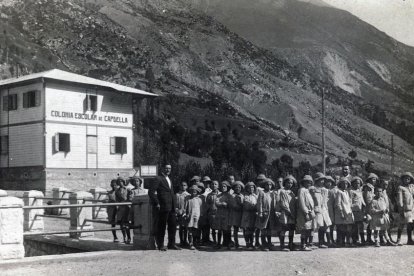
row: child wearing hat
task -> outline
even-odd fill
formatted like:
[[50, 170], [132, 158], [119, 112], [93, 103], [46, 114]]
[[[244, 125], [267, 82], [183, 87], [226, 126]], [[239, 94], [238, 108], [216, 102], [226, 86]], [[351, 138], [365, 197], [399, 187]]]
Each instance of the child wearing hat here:
[[338, 191], [335, 200], [335, 222], [337, 227], [338, 239], [338, 245], [340, 246], [351, 245], [351, 235], [352, 225], [354, 221], [353, 215], [351, 207], [351, 200], [347, 190], [351, 183], [348, 178], [342, 177], [338, 183]]
[[221, 248], [221, 241], [223, 236], [223, 245], [230, 249], [231, 232], [230, 219], [230, 207], [232, 203], [233, 197], [229, 192], [231, 187], [229, 181], [222, 181], [220, 184], [220, 189], [221, 193], [217, 196], [216, 200], [217, 212], [214, 222], [213, 229], [219, 230], [218, 231], [217, 245], [216, 248], [219, 249]]
[[387, 230], [389, 229], [390, 222], [388, 213], [389, 213], [387, 202], [383, 195], [383, 187], [378, 184], [375, 188], [375, 195], [373, 199], [368, 207], [368, 212], [371, 218], [370, 224], [373, 231], [374, 229], [374, 234], [375, 246], [378, 247], [380, 246], [380, 241], [378, 240], [378, 236], [383, 237], [385, 240], [387, 245], [395, 245], [388, 236]]
[[309, 175], [305, 175], [301, 182], [301, 187], [299, 188], [298, 195], [297, 223], [297, 229], [301, 234], [301, 251], [309, 251], [313, 250], [307, 246], [308, 239], [310, 242], [310, 238], [313, 234], [315, 214], [314, 209], [314, 204], [313, 199], [308, 189], [313, 183], [313, 178]]
[[351, 207], [354, 218], [354, 223], [352, 226], [352, 240], [354, 245], [361, 245], [365, 244], [364, 228], [365, 212], [366, 205], [362, 193], [361, 186], [363, 182], [361, 178], [356, 176], [351, 179], [351, 189], [349, 190], [349, 194], [351, 201]]
[[193, 185], [189, 188], [190, 196], [186, 198], [185, 205], [185, 216], [187, 219], [188, 238], [191, 250], [195, 250], [194, 241], [194, 237], [197, 233], [198, 226], [201, 213], [202, 200], [199, 196], [201, 189], [197, 185]]
[[273, 211], [272, 206], [273, 196], [272, 189], [274, 186], [274, 182], [268, 178], [263, 185], [263, 190], [258, 196], [258, 201], [257, 206], [258, 214], [256, 220], [256, 228], [261, 230], [261, 245], [263, 251], [268, 251], [272, 249], [271, 238], [271, 225], [273, 217]]
[[216, 216], [217, 211], [216, 200], [219, 193], [219, 185], [218, 181], [214, 180], [210, 186], [212, 190], [211, 191], [207, 196], [206, 200], [207, 212], [207, 216], [209, 225], [212, 229], [212, 235], [214, 244], [215, 243], [217, 243], [216, 231], [217, 230], [213, 228], [213, 224]]
[[[377, 176], [374, 174], [370, 174], [366, 181], [365, 185], [363, 185], [362, 190], [363, 198], [366, 205], [367, 207], [370, 204], [374, 197], [374, 184], [376, 184], [377, 180]], [[366, 230], [367, 234], [366, 243], [370, 244], [374, 244], [374, 243], [372, 239], [372, 232], [371, 227], [369, 222], [368, 222]], [[366, 208], [365, 216], [369, 215], [368, 214], [368, 209]]]
[[[255, 180], [256, 186], [256, 193], [258, 196], [263, 192], [263, 188], [265, 181], [266, 183], [267, 177], [264, 175], [266, 174], [259, 174], [256, 178], [256, 182]], [[256, 248], [260, 248], [261, 246], [259, 239], [260, 241], [260, 236], [261, 232], [259, 228], [256, 228], [255, 233], [255, 242], [254, 247]]]
[[232, 186], [233, 191], [234, 191], [233, 195], [233, 199], [231, 208], [231, 212], [230, 216], [231, 226], [233, 226], [233, 235], [235, 247], [237, 249], [239, 248], [238, 233], [241, 226], [241, 223], [243, 211], [243, 206], [244, 194], [243, 196], [242, 192], [244, 189], [244, 184], [240, 181], [235, 181]]
[[[122, 234], [123, 234], [124, 243], [129, 244], [130, 244], [131, 240], [129, 225], [129, 216], [130, 206], [124, 205], [118, 207], [118, 211], [117, 216], [119, 226], [120, 224]], [[117, 184], [119, 187], [115, 193], [117, 202], [126, 202], [128, 201], [128, 197], [129, 191], [126, 187], [126, 181], [122, 178], [118, 178], [117, 180]]]
[[245, 187], [246, 192], [244, 196], [243, 203], [243, 210], [242, 215], [241, 226], [244, 230], [244, 236], [246, 243], [246, 249], [254, 249], [253, 242], [253, 233], [254, 235], [256, 217], [257, 203], [256, 185], [252, 182], [248, 182]]
[[187, 191], [187, 186], [188, 188], [187, 182], [183, 181], [182, 181], [179, 187], [179, 191], [176, 194], [177, 208], [176, 206], [177, 223], [179, 226], [179, 231], [180, 245], [184, 247], [188, 245], [187, 238], [188, 234], [187, 227], [187, 222], [185, 216], [186, 213], [185, 208], [185, 204], [186, 200], [190, 195]]
[[335, 219], [334, 211], [335, 209], [335, 199], [337, 191], [338, 191], [337, 184], [336, 180], [332, 177], [330, 176], [326, 176], [325, 182], [324, 184], [326, 189], [328, 189], [328, 196], [327, 203], [329, 216], [331, 220], [332, 224], [329, 228], [329, 234], [327, 234], [328, 243], [332, 246], [334, 245], [334, 239]]
[[315, 227], [318, 231], [318, 238], [319, 248], [327, 248], [328, 246], [326, 245], [324, 240], [328, 227], [332, 224], [329, 215], [328, 207], [327, 203], [328, 199], [328, 190], [324, 188], [325, 175], [319, 172], [315, 176], [315, 187], [309, 190], [312, 196], [314, 202], [315, 218]]
[[205, 219], [204, 220], [204, 224], [201, 230], [202, 234], [202, 243], [207, 244], [211, 244], [210, 235], [210, 229], [211, 227], [208, 218], [206, 201], [208, 194], [212, 192], [211, 185], [212, 182], [209, 176], [204, 176], [202, 179], [202, 183], [204, 186], [204, 191], [202, 195], [204, 198], [203, 208], [204, 212]]
[[400, 215], [400, 223], [398, 228], [397, 237], [397, 245], [401, 246], [402, 245], [401, 241], [401, 237], [404, 226], [408, 227], [407, 228], [407, 235], [408, 239], [407, 244], [413, 244], [412, 235], [413, 226], [412, 228], [413, 216], [413, 206], [414, 208], [413, 194], [410, 188], [414, 182], [414, 176], [409, 172], [403, 173], [400, 178], [401, 182], [397, 190], [397, 203], [398, 211]]
[[[283, 179], [283, 189], [280, 190], [280, 199], [279, 203], [280, 207], [280, 215], [279, 220], [281, 224], [281, 229], [279, 237], [280, 241], [281, 251], [287, 251], [294, 250], [294, 246], [293, 241], [294, 237], [296, 214], [296, 200], [295, 195], [291, 189], [297, 182], [293, 176], [289, 175]], [[289, 246], [285, 248], [285, 238], [286, 232], [288, 232]]]
[[[108, 197], [108, 203], [115, 203], [117, 202], [116, 197], [116, 192], [119, 188], [118, 184], [116, 179], [112, 179], [110, 183], [111, 190], [109, 191], [108, 192], [107, 199]], [[117, 222], [117, 206], [108, 206], [107, 208], [108, 222], [112, 227], [113, 228], [116, 226]], [[116, 234], [116, 230], [112, 230], [113, 240], [115, 243], [119, 242], [119, 241]]]

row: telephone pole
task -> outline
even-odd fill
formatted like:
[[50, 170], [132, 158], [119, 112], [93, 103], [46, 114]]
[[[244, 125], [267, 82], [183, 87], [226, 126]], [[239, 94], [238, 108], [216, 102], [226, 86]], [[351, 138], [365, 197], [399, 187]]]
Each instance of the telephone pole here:
[[326, 166], [325, 157], [326, 153], [325, 142], [325, 88], [322, 88], [322, 173], [325, 174], [326, 174]]
[[393, 176], [394, 172], [394, 161], [395, 163], [394, 156], [394, 135], [391, 135], [391, 173]]

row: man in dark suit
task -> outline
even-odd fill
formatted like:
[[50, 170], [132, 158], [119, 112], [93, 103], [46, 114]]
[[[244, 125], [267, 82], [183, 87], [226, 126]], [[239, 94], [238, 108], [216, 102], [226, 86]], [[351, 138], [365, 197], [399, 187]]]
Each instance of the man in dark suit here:
[[156, 238], [157, 246], [160, 251], [166, 251], [167, 249], [164, 245], [164, 240], [166, 227], [168, 224], [168, 249], [178, 250], [182, 249], [175, 245], [176, 225], [176, 215], [175, 210], [177, 205], [176, 202], [176, 198], [173, 189], [172, 181], [170, 180], [169, 176], [171, 172], [171, 165], [167, 164], [163, 166], [162, 175], [157, 177], [154, 182], [149, 189], [148, 193], [152, 203], [158, 211], [158, 220]]

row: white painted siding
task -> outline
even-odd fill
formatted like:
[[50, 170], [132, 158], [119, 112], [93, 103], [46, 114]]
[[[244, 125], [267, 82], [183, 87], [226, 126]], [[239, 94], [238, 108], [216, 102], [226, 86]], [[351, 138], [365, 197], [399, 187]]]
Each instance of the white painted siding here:
[[[44, 127], [42, 123], [23, 125], [11, 127], [8, 129], [9, 133], [9, 155], [1, 155], [0, 166], [3, 167], [12, 167], [35, 166], [44, 166], [44, 152], [43, 147], [44, 131]], [[1, 134], [7, 135], [7, 128], [1, 129]], [[7, 162], [7, 157], [9, 158], [9, 162]]]
[[[62, 122], [84, 123], [90, 125], [95, 125], [95, 124], [111, 126], [132, 127], [133, 120], [132, 113], [132, 96], [126, 93], [122, 94], [118, 92], [114, 92], [95, 90], [90, 90], [73, 85], [67, 85], [51, 83], [47, 83], [45, 88], [46, 92], [46, 120], [50, 120]], [[87, 94], [97, 95], [97, 102], [98, 110], [95, 112], [85, 110], [85, 100]], [[83, 114], [91, 116], [95, 115], [97, 119], [95, 120], [90, 120], [82, 118], [76, 118], [79, 114]], [[62, 116], [63, 112], [73, 115], [73, 118], [65, 117]], [[119, 118], [119, 122], [110, 121], [109, 119], [114, 117]]]
[[[132, 129], [113, 129], [104, 127], [100, 127], [98, 130], [98, 167], [101, 168], [125, 168], [123, 169], [133, 168], [133, 146]], [[110, 137], [114, 137], [112, 136], [127, 137], [127, 154], [122, 155], [120, 154], [110, 154]]]
[[[26, 122], [43, 120], [44, 116], [44, 98], [43, 83], [34, 83], [34, 84], [12, 88], [8, 90], [3, 88], [0, 92], [0, 127], [8, 124], [13, 124]], [[41, 105], [37, 107], [23, 108], [23, 93], [33, 90], [37, 90], [41, 91]], [[9, 94], [17, 94], [17, 110], [3, 111], [3, 97]]]
[[[77, 125], [66, 125], [62, 124], [46, 123], [46, 168], [86, 168], [86, 127]], [[57, 133], [70, 133], [70, 152], [67, 153], [63, 152], [55, 152], [54, 147], [54, 138]]]

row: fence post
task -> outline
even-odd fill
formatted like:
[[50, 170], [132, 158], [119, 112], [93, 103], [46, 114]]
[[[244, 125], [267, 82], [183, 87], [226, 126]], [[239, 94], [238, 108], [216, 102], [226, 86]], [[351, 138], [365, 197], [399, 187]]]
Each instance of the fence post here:
[[[70, 208], [70, 230], [93, 230], [93, 223], [90, 221], [86, 221], [92, 219], [92, 207], [81, 207], [77, 208]], [[78, 204], [89, 203], [84, 201], [84, 199], [94, 199], [91, 193], [81, 191], [79, 192], [75, 192], [70, 194], [69, 198], [70, 204]], [[70, 233], [70, 238], [76, 238], [88, 236], [92, 236], [95, 234], [92, 232], [88, 232], [84, 233]]]
[[7, 196], [7, 192], [0, 190], [0, 206], [21, 207], [19, 208], [10, 208], [0, 209], [0, 260], [13, 259], [24, 258], [25, 252], [23, 242], [23, 201], [19, 198]]
[[[68, 199], [70, 194], [68, 189], [64, 187], [59, 187], [57, 188], [53, 188], [52, 191], [52, 197], [54, 198], [52, 202], [53, 205], [60, 205], [67, 204], [67, 200], [65, 199]], [[59, 208], [55, 208], [51, 210], [51, 214], [54, 215], [67, 215], [68, 213], [67, 209], [65, 208], [63, 209]], [[61, 200], [64, 199], [66, 200]]]
[[[95, 200], [104, 200], [108, 197], [106, 196], [107, 190], [99, 187], [97, 187], [89, 190], [89, 191], [93, 196]], [[92, 207], [92, 218], [95, 219], [105, 219], [107, 218], [106, 209], [105, 207]], [[95, 203], [99, 203], [101, 202], [97, 202]]]
[[133, 198], [132, 203], [138, 205], [132, 205], [132, 208], [134, 208], [134, 226], [139, 228], [134, 229], [133, 244], [134, 249], [155, 249], [155, 239], [156, 219], [155, 212], [154, 208], [151, 203], [148, 195], [138, 195]]
[[[44, 214], [44, 209], [35, 209], [31, 210], [26, 208], [24, 211], [24, 231], [35, 232], [42, 232], [44, 229], [44, 220], [42, 216], [40, 216]], [[24, 192], [23, 197], [24, 206], [43, 206], [43, 200], [44, 194], [40, 191], [33, 190]]]

